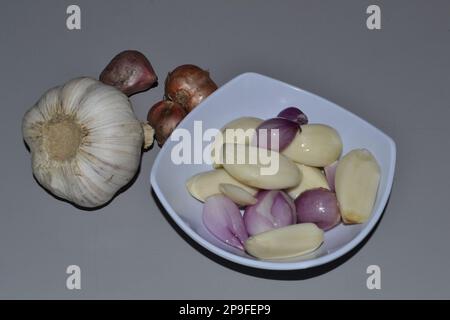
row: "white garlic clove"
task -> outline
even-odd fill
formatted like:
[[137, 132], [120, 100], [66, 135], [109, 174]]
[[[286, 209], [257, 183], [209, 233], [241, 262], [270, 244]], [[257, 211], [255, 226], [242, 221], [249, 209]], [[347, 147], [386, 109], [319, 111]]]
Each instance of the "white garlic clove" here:
[[229, 198], [235, 203], [238, 205], [243, 206], [252, 205], [256, 203], [257, 199], [250, 193], [244, 189], [238, 186], [232, 184], [226, 183], [222, 183], [220, 184], [219, 185], [219, 189], [222, 193], [223, 194]]
[[238, 187], [242, 189], [252, 195], [254, 195], [257, 193], [257, 189], [248, 186], [243, 184], [234, 178], [226, 172], [222, 167], [218, 169], [200, 173], [193, 176], [186, 181], [186, 186], [190, 194], [195, 198], [203, 202], [210, 196], [217, 194], [221, 194], [220, 188], [220, 184], [230, 184]]
[[226, 171], [232, 176], [244, 184], [257, 188], [270, 190], [275, 189], [283, 189], [295, 186], [301, 181], [301, 173], [293, 162], [279, 153], [273, 150], [264, 149], [242, 144], [224, 144], [223, 149], [224, 154], [223, 157], [224, 161], [223, 166]]
[[[250, 144], [251, 139], [252, 139], [256, 132], [256, 128], [264, 121], [262, 119], [254, 117], [241, 117], [227, 123], [216, 136], [212, 145], [211, 152], [211, 157], [213, 160], [213, 167], [216, 169], [222, 167], [221, 160], [221, 147], [225, 143]], [[216, 151], [218, 156], [217, 158], [215, 157]]]
[[329, 126], [321, 124], [307, 124], [301, 126], [301, 132], [299, 132], [289, 146], [281, 153], [295, 162], [310, 166], [317, 167], [324, 167], [332, 163], [338, 159], [342, 151], [342, 141], [337, 131], [333, 128]]
[[335, 187], [337, 199], [340, 207], [342, 218], [345, 223], [362, 223], [368, 220], [372, 212], [376, 198], [380, 177], [380, 168], [374, 156], [367, 149], [355, 149], [346, 154], [338, 163], [335, 175]]
[[301, 172], [302, 178], [300, 182], [297, 186], [287, 189], [286, 191], [292, 199], [296, 199], [300, 194], [307, 190], [318, 188], [322, 188], [329, 189], [326, 178], [320, 169], [313, 167], [300, 164], [296, 163], [296, 165]]
[[300, 224], [295, 224], [257, 234], [247, 239], [245, 243], [245, 250], [253, 256], [262, 259], [283, 259], [295, 257], [310, 253], [316, 250], [324, 242], [324, 232], [312, 223], [302, 223]]

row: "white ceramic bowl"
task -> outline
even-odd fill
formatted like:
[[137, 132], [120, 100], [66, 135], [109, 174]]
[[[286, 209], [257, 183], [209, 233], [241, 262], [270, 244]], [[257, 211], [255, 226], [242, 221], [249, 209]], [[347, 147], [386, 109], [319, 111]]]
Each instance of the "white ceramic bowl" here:
[[[284, 107], [297, 106], [308, 116], [310, 123], [323, 123], [334, 127], [340, 134], [343, 141], [343, 154], [354, 148], [367, 148], [374, 154], [381, 168], [381, 178], [376, 201], [371, 218], [365, 224], [351, 225], [340, 225], [325, 233], [325, 241], [319, 250], [313, 254], [287, 261], [264, 261], [256, 259], [219, 241], [206, 230], [202, 222], [202, 203], [191, 197], [185, 186], [185, 181], [194, 174], [211, 169], [208, 164], [174, 164], [171, 158], [172, 149], [178, 142], [168, 140], [158, 154], [151, 172], [151, 184], [160, 201], [171, 217], [183, 231], [202, 246], [219, 256], [239, 264], [262, 269], [283, 270], [305, 269], [327, 263], [345, 254], [360, 243], [374, 227], [382, 214], [390, 193], [394, 175], [396, 156], [395, 142], [388, 136], [364, 120], [337, 105], [318, 96], [274, 79], [254, 73], [244, 73], [221, 87], [196, 108], [179, 124], [178, 128], [184, 128], [192, 132], [195, 120], [203, 120], [203, 130], [210, 128], [220, 128], [233, 119], [244, 116], [253, 116], [265, 119], [276, 116]], [[202, 148], [209, 143], [204, 142]]]

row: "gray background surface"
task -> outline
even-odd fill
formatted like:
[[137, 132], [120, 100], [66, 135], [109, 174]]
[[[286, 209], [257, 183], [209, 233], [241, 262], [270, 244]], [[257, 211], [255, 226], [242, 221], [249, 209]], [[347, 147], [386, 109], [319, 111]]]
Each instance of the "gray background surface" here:
[[[450, 190], [449, 151], [450, 126], [450, 1], [149, 1], [15, 1], [2, 1], [0, 8], [0, 90], [1, 96], [0, 155], [0, 298], [394, 298], [450, 298], [449, 205]], [[376, 232], [361, 249], [334, 264], [305, 272], [263, 273], [228, 265], [195, 249], [170, 224], [151, 194], [148, 177], [159, 147], [143, 155], [141, 174], [133, 185], [106, 207], [95, 212], [84, 212], [49, 195], [32, 179], [29, 155], [21, 139], [21, 117], [46, 89], [80, 75], [97, 76], [113, 55], [129, 47], [140, 50], [148, 56], [162, 81], [169, 70], [180, 64], [193, 63], [209, 69], [214, 80], [221, 85], [240, 73], [254, 71], [282, 80], [325, 97], [364, 118], [390, 135], [397, 143], [397, 170], [390, 201]], [[137, 115], [143, 120], [150, 106], [163, 96], [163, 85], [131, 98]], [[65, 25], [67, 5], [78, 3], [82, 11], [82, 31], [68, 31]], [[380, 4], [382, 11], [382, 30], [370, 31], [365, 27], [366, 9], [369, 4]], [[82, 272], [82, 290], [67, 291], [65, 269], [70, 264], [80, 265]], [[366, 266], [378, 264], [382, 271], [382, 290], [366, 289]]]

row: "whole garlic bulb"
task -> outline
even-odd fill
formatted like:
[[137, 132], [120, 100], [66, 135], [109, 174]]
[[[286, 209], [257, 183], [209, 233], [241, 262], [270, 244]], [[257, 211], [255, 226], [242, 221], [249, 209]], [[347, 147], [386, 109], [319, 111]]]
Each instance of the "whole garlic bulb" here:
[[106, 203], [124, 186], [133, 178], [139, 168], [142, 147], [149, 147], [153, 141], [153, 129], [147, 124], [140, 123], [135, 116], [128, 98], [117, 89], [90, 78], [76, 78], [63, 85], [50, 89], [39, 100], [24, 116], [22, 126], [23, 137], [31, 151], [33, 173], [39, 183], [53, 194], [82, 207], [97, 207]]

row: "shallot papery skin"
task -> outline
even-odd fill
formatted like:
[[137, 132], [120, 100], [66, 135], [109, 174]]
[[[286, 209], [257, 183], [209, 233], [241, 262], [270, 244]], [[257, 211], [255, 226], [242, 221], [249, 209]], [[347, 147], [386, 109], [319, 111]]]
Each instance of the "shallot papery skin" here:
[[181, 121], [188, 114], [183, 107], [177, 103], [172, 101], [166, 100], [162, 100], [153, 105], [149, 111], [147, 118], [149, 124], [154, 128], [155, 132], [155, 137], [159, 145], [162, 146], [173, 131]]
[[248, 237], [240, 210], [235, 203], [224, 195], [217, 194], [209, 197], [206, 200], [203, 207], [203, 214], [202, 218], [205, 226], [213, 235], [223, 242], [239, 249], [244, 250], [244, 245], [245, 241]]
[[253, 137], [252, 144], [265, 149], [269, 149], [277, 151], [281, 151], [285, 149], [293, 140], [300, 129], [300, 126], [296, 122], [282, 118], [273, 118], [265, 121], [258, 126], [256, 130], [255, 136]]
[[305, 191], [295, 200], [295, 202], [297, 213], [297, 219], [299, 223], [315, 223], [317, 226], [325, 231], [330, 229], [337, 225], [340, 221], [340, 211], [335, 193], [323, 188], [318, 188]]
[[178, 67], [168, 74], [165, 84], [165, 94], [167, 98], [180, 104], [189, 112], [193, 109], [218, 88], [214, 81], [211, 79], [208, 71], [204, 70], [197, 66], [189, 64], [185, 64]]
[[100, 75], [99, 80], [104, 83], [115, 87], [128, 96], [130, 96], [138, 92], [144, 91], [152, 87], [156, 83], [158, 79], [152, 66], [148, 59], [141, 52], [134, 50], [127, 50], [116, 55], [105, 68]]
[[247, 206], [244, 213], [244, 221], [248, 234], [252, 236], [267, 231], [296, 223], [296, 216], [295, 205], [293, 201], [285, 192], [277, 190], [264, 190], [259, 192], [256, 197], [258, 201], [255, 205]]
[[288, 107], [280, 112], [277, 117], [283, 118], [296, 122], [300, 125], [304, 125], [308, 123], [308, 117], [301, 110], [296, 107]]

